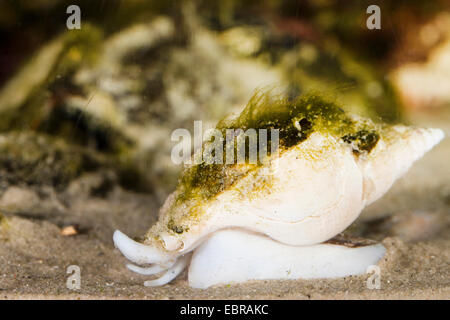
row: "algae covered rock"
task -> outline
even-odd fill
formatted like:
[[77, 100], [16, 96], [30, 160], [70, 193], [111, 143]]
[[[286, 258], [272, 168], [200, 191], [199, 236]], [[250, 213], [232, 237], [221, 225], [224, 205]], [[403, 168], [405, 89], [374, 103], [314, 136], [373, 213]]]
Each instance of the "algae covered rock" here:
[[[281, 82], [280, 72], [257, 61], [234, 56], [228, 52], [214, 34], [196, 22], [196, 16], [187, 10], [183, 23], [168, 17], [156, 17], [145, 23], [134, 24], [109, 36], [102, 41], [101, 31], [88, 26], [80, 33], [67, 32], [43, 47], [29, 63], [5, 86], [0, 95], [0, 111], [5, 117], [0, 129], [7, 130], [30, 129], [47, 134], [60, 136], [69, 144], [85, 146], [108, 157], [115, 163], [125, 164], [156, 189], [164, 193], [175, 185], [179, 169], [170, 159], [170, 151], [173, 145], [170, 139], [172, 131], [178, 128], [192, 129], [194, 120], [202, 120], [207, 128], [231, 111], [240, 109], [258, 87]], [[39, 76], [30, 83], [29, 73], [40, 69]], [[14, 96], [15, 92], [21, 92], [19, 97]], [[186, 34], [197, 34], [193, 38]], [[85, 33], [91, 34], [86, 39]]]
[[49, 109], [49, 104], [48, 100], [52, 97], [48, 88], [53, 85], [59, 80], [70, 74], [82, 64], [94, 62], [96, 47], [101, 38], [101, 32], [96, 28], [87, 24], [83, 29], [61, 34], [38, 50], [20, 70], [20, 71], [5, 84], [0, 91], [0, 112], [2, 116], [0, 123], [0, 130], [5, 130], [29, 126], [31, 121], [35, 127], [48, 117]]
[[95, 154], [92, 150], [86, 150], [81, 147], [70, 146], [62, 140], [45, 135], [32, 132], [21, 131], [23, 132], [11, 132], [0, 135], [0, 177], [1, 182], [0, 189], [3, 189], [9, 185], [52, 186], [58, 189], [64, 188], [69, 182], [80, 175], [84, 172], [94, 170], [106, 165], [107, 161], [100, 156]]

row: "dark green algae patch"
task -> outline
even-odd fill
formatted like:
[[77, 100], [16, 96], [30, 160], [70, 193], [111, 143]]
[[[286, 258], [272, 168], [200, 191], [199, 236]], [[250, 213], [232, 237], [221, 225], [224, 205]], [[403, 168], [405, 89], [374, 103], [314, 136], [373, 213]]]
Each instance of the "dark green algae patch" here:
[[[275, 95], [265, 92], [256, 92], [239, 116], [233, 119], [225, 119], [219, 122], [216, 128], [221, 131], [225, 138], [227, 129], [257, 129], [279, 129], [279, 150], [280, 154], [307, 139], [311, 133], [316, 132], [330, 133], [352, 146], [356, 156], [370, 152], [376, 145], [380, 137], [379, 126], [370, 121], [352, 118], [336, 103], [317, 94], [305, 94], [293, 99], [280, 95]], [[188, 201], [189, 215], [196, 215], [202, 204], [233, 185], [239, 180], [262, 165], [262, 163], [241, 165], [237, 164], [225, 164], [226, 150], [224, 143], [223, 152], [223, 164], [207, 164], [203, 162], [185, 169], [179, 181], [175, 206]], [[183, 233], [183, 228], [179, 226], [171, 219], [168, 228], [177, 233]], [[270, 145], [270, 134], [268, 134], [268, 145]], [[269, 156], [271, 150], [266, 150]]]

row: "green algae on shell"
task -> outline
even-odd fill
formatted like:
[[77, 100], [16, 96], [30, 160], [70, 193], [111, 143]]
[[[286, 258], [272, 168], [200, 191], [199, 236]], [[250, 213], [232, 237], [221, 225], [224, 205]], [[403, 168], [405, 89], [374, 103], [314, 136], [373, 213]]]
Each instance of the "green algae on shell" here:
[[365, 151], [370, 152], [375, 146], [380, 138], [380, 135], [375, 131], [369, 131], [364, 129], [360, 130], [353, 134], [348, 134], [342, 137], [342, 140], [347, 143], [352, 144], [354, 153], [359, 154]]
[[[237, 118], [221, 120], [216, 127], [225, 137], [227, 129], [241, 130], [255, 129], [258, 135], [260, 129], [279, 129], [279, 155], [307, 139], [312, 133], [317, 132], [334, 136], [338, 140], [348, 144], [353, 150], [355, 156], [367, 154], [375, 147], [381, 136], [382, 125], [374, 123], [370, 120], [357, 118], [346, 113], [338, 104], [318, 94], [305, 94], [293, 99], [280, 95], [274, 95], [270, 92], [263, 92], [257, 91]], [[247, 158], [245, 163], [227, 164], [224, 160], [222, 164], [208, 164], [204, 162], [186, 167], [179, 180], [179, 184], [175, 194], [175, 201], [169, 209], [170, 214], [167, 223], [168, 229], [178, 234], [183, 233], [186, 229], [185, 225], [189, 225], [189, 221], [198, 220], [202, 213], [203, 204], [211, 200], [220, 193], [230, 188], [243, 178], [257, 171], [264, 164], [259, 161], [255, 164], [249, 163]], [[246, 191], [247, 196], [264, 192], [271, 192], [271, 177], [264, 179], [258, 179], [258, 175], [254, 174], [255, 185]], [[223, 158], [225, 161], [227, 149], [224, 143], [223, 148]], [[271, 145], [269, 136], [267, 145]], [[272, 150], [267, 150], [269, 157]], [[234, 153], [238, 146], [234, 145]], [[204, 146], [210, 142], [206, 141]]]
[[[293, 99], [279, 95], [275, 95], [265, 92], [256, 92], [240, 115], [233, 119], [224, 119], [216, 127], [225, 135], [227, 129], [241, 130], [255, 129], [258, 135], [260, 129], [279, 129], [279, 151], [283, 152], [307, 139], [312, 132], [328, 133], [338, 138], [342, 138], [344, 142], [353, 143], [360, 152], [369, 152], [376, 144], [379, 138], [377, 131], [377, 125], [367, 120], [360, 120], [353, 118], [335, 103], [317, 94], [306, 94]], [[244, 166], [235, 164], [208, 164], [204, 162], [187, 168], [181, 177], [179, 199], [183, 200], [197, 196], [205, 200], [210, 198], [231, 186], [250, 171], [262, 163], [256, 165], [248, 163]], [[227, 150], [224, 144], [223, 155], [225, 160]], [[268, 135], [268, 144], [270, 144], [270, 135]], [[270, 156], [271, 150], [266, 150]]]

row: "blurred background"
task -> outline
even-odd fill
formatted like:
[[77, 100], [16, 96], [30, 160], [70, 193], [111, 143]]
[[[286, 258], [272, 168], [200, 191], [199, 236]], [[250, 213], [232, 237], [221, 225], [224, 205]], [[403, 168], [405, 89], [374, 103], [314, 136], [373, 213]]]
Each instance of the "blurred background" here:
[[[116, 282], [124, 283], [123, 293], [130, 297], [177, 297], [185, 292], [145, 291], [141, 279], [131, 278], [125, 269], [123, 257], [114, 250], [111, 238], [115, 228], [135, 237], [141, 236], [157, 218], [158, 208], [175, 186], [181, 167], [174, 165], [170, 157], [172, 147], [171, 132], [179, 127], [193, 131], [193, 120], [202, 120], [204, 130], [228, 114], [242, 109], [257, 88], [280, 87], [292, 97], [310, 91], [318, 92], [336, 101], [346, 110], [377, 120], [438, 127], [450, 135], [450, 0], [395, 0], [390, 1], [336, 0], [190, 0], [96, 0], [0, 0], [0, 290], [5, 293], [60, 294], [65, 292], [65, 265], [76, 264], [83, 268], [84, 294], [119, 296]], [[385, 268], [391, 288], [396, 286], [401, 297], [417, 294], [428, 299], [426, 288], [448, 288], [450, 249], [450, 142], [448, 138], [415, 165], [404, 179], [400, 179], [384, 198], [365, 210], [359, 220], [346, 232], [378, 240], [391, 236], [395, 240], [386, 240], [391, 265]], [[343, 294], [362, 291], [363, 282], [349, 282], [344, 279], [330, 287], [314, 281], [321, 295], [326, 288], [334, 288]], [[368, 6], [376, 4], [381, 8], [381, 29], [369, 30], [366, 25]], [[81, 9], [81, 29], [68, 30], [66, 9], [75, 4]], [[302, 294], [295, 282], [287, 289], [273, 287], [275, 294]], [[230, 290], [225, 293], [234, 297], [255, 296], [255, 291]], [[215, 297], [213, 290], [202, 297]]]
[[[162, 199], [175, 185], [179, 169], [170, 162], [170, 133], [177, 128], [192, 128], [194, 120], [202, 120], [210, 126], [230, 112], [241, 110], [256, 88], [271, 86], [283, 87], [292, 96], [313, 90], [329, 95], [350, 111], [389, 122], [406, 121], [410, 110], [448, 108], [450, 100], [450, 2], [442, 0], [416, 1], [296, 0], [243, 1], [239, 0], [209, 1], [163, 1], [129, 0], [68, 1], [60, 0], [15, 1], [1, 0], [0, 5], [0, 115], [1, 149], [0, 162], [0, 193], [10, 184], [47, 185], [62, 190], [83, 173], [105, 169], [123, 187], [144, 192], [156, 192]], [[381, 29], [368, 30], [366, 7], [376, 3], [381, 9]], [[81, 8], [81, 29], [68, 30], [66, 9], [73, 3]]]

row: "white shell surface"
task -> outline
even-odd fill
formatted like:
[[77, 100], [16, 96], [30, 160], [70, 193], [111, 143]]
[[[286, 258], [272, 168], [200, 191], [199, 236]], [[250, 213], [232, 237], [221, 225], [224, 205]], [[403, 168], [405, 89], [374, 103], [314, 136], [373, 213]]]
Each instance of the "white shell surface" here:
[[362, 177], [350, 148], [344, 147], [332, 137], [328, 137], [315, 133], [307, 140], [289, 150], [279, 158], [274, 166], [277, 168], [272, 177], [267, 178], [273, 180], [269, 190], [264, 190], [259, 197], [252, 196], [251, 192], [247, 191], [249, 182], [245, 179], [241, 181], [222, 198], [233, 197], [238, 204], [248, 206], [248, 212], [264, 219], [287, 223], [298, 223], [307, 218], [321, 216], [332, 210], [339, 213], [342, 206], [349, 210], [347, 198], [351, 197], [353, 202], [357, 202], [362, 197], [361, 188]]
[[385, 253], [385, 248], [380, 244], [353, 248], [332, 244], [320, 244], [309, 246], [290, 246], [272, 240], [262, 235], [243, 231], [230, 229], [217, 232], [196, 249], [193, 255], [189, 269], [188, 280], [191, 287], [204, 289], [213, 285], [244, 282], [251, 280], [284, 279], [302, 279], [333, 278], [364, 274], [369, 266], [376, 265]]
[[[194, 219], [189, 218], [188, 206], [180, 210], [184, 217], [174, 219], [190, 229], [181, 234], [174, 234], [168, 231], [164, 224], [171, 216], [165, 217], [161, 225], [153, 230], [163, 240], [165, 249], [169, 251], [177, 251], [181, 254], [191, 251], [212, 233], [225, 228], [237, 227], [264, 234], [275, 240], [291, 245], [311, 245], [326, 241], [344, 230], [357, 218], [364, 207], [381, 197], [399, 177], [403, 175], [413, 163], [442, 139], [444, 133], [438, 129], [427, 129], [399, 126], [395, 126], [385, 130], [377, 145], [368, 156], [356, 157], [351, 148], [334, 137], [315, 132], [305, 141], [283, 153], [276, 160], [276, 170], [272, 176], [265, 176], [263, 170], [258, 170], [241, 179], [233, 186], [217, 195], [213, 199], [202, 204], [202, 213]], [[163, 206], [167, 209], [174, 205], [174, 196]], [[163, 209], [160, 218], [170, 214], [170, 210]]]
[[[278, 241], [292, 245], [309, 245], [327, 240], [345, 229], [356, 219], [364, 206], [363, 193], [363, 177], [350, 148], [333, 137], [315, 133], [306, 141], [292, 148], [277, 159], [276, 170], [272, 176], [265, 176], [258, 171], [240, 180], [236, 185], [220, 194], [212, 201], [204, 206], [205, 212], [199, 217], [197, 222], [189, 226], [189, 231], [176, 237], [183, 243], [183, 253], [189, 251], [202, 241], [204, 237], [218, 230], [231, 227], [238, 227], [265, 234]], [[180, 242], [174, 242], [174, 247], [170, 246], [170, 236], [163, 235], [163, 239], [168, 250], [176, 249]]]

